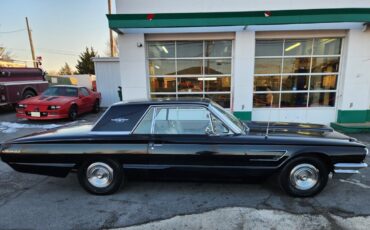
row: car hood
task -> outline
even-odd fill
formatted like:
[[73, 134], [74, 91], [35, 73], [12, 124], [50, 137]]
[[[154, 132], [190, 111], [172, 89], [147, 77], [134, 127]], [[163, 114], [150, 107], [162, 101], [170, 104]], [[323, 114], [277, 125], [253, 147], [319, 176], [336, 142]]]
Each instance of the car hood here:
[[62, 105], [67, 103], [73, 100], [77, 99], [77, 97], [56, 96], [45, 96], [41, 95], [39, 96], [38, 96], [26, 99], [19, 102], [19, 104], [34, 105]]

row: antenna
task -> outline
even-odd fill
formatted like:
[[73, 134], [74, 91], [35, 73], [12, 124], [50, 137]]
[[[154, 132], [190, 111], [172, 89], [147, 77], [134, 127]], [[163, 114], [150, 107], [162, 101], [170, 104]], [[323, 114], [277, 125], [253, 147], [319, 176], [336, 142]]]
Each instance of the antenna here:
[[267, 125], [266, 129], [265, 138], [267, 138], [269, 133], [269, 129], [271, 117], [271, 112], [273, 104], [273, 95], [271, 92], [271, 98], [269, 102], [270, 102], [270, 107], [269, 112]]

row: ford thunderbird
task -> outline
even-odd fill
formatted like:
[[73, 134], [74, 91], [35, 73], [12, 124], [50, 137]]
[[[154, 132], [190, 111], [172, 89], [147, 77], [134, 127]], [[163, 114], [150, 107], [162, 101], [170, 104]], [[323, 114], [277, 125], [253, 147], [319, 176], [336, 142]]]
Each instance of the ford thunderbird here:
[[61, 177], [65, 177], [71, 172], [76, 172], [80, 183], [84, 189], [93, 194], [102, 195], [114, 193], [123, 185], [128, 172], [159, 171], [169, 175], [179, 171], [191, 175], [207, 174], [216, 178], [221, 175], [241, 177], [256, 176], [274, 176], [278, 181], [282, 189], [290, 195], [300, 197], [312, 196], [320, 192], [326, 185], [330, 174], [346, 176], [357, 173], [368, 165], [364, 161], [368, 151], [365, 145], [328, 127], [322, 125], [291, 123], [248, 122], [244, 123], [212, 101], [205, 99], [189, 99], [179, 100], [171, 99], [169, 100], [156, 100], [124, 102], [112, 105], [94, 125], [69, 126], [25, 136], [3, 143], [0, 150], [1, 159], [16, 171]]

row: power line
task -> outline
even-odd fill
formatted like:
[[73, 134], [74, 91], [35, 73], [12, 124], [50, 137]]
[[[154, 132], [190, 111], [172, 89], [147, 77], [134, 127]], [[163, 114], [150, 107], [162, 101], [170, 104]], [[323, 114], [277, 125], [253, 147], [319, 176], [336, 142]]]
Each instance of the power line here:
[[5, 31], [0, 31], [0, 34], [4, 34], [15, 33], [19, 32], [26, 31], [26, 29], [17, 29], [19, 30]]

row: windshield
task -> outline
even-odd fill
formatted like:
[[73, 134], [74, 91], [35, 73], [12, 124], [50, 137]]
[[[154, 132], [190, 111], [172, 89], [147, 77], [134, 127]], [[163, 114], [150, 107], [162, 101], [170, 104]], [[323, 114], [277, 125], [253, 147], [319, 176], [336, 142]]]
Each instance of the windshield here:
[[244, 131], [247, 129], [248, 129], [247, 126], [232, 114], [226, 110], [216, 103], [212, 103], [212, 105], [214, 108], [225, 116], [233, 123], [239, 128]]
[[73, 87], [51, 87], [44, 91], [42, 95], [45, 96], [62, 96], [73, 97], [77, 97], [78, 95], [78, 89]]

